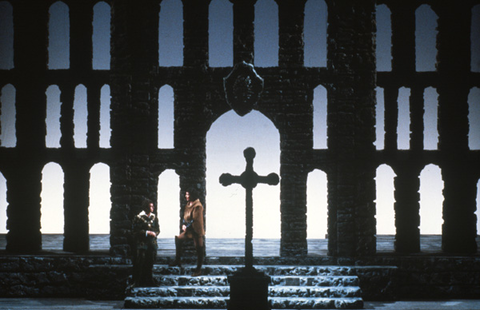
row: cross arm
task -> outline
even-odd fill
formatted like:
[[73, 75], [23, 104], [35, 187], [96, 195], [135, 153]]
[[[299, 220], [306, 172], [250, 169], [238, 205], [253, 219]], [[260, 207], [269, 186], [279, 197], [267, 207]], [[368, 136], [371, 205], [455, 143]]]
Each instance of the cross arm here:
[[241, 183], [241, 177], [239, 176], [234, 176], [228, 173], [225, 173], [220, 176], [219, 181], [223, 186], [227, 186], [232, 184], [235, 183]]
[[258, 176], [258, 183], [265, 183], [269, 185], [277, 185], [279, 182], [279, 176], [275, 173], [271, 173], [267, 176]]

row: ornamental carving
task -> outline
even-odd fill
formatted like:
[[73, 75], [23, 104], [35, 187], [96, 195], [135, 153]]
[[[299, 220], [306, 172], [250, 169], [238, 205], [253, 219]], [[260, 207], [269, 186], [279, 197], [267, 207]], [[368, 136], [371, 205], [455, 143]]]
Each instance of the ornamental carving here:
[[249, 113], [253, 108], [253, 107], [258, 101], [263, 90], [264, 85], [264, 81], [256, 72], [253, 65], [245, 62], [237, 63], [232, 71], [228, 76], [224, 78], [224, 89], [227, 102], [230, 106], [238, 115], [243, 116]]

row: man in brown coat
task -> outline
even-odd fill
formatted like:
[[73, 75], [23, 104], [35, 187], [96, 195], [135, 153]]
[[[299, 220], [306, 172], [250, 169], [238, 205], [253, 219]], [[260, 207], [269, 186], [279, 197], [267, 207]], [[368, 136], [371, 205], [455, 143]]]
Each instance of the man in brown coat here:
[[170, 264], [170, 266], [181, 266], [182, 244], [185, 239], [193, 239], [197, 256], [197, 267], [192, 275], [193, 276], [197, 276], [201, 275], [201, 268], [202, 268], [205, 250], [204, 238], [205, 234], [204, 225], [204, 209], [195, 190], [189, 190], [185, 192], [185, 197], [187, 201], [184, 212], [184, 216], [182, 222], [182, 232], [177, 236], [175, 236], [176, 254], [175, 261]]

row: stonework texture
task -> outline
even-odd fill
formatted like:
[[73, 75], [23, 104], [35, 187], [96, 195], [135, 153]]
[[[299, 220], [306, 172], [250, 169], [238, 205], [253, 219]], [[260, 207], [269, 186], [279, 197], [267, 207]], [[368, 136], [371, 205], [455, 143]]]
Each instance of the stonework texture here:
[[[415, 284], [424, 287], [422, 297], [445, 294], [467, 298], [479, 288], [476, 219], [476, 185], [480, 175], [480, 153], [468, 148], [468, 93], [472, 87], [480, 87], [480, 74], [470, 71], [470, 22], [472, 9], [480, 0], [453, 1], [403, 0], [326, 0], [328, 10], [327, 67], [304, 67], [303, 30], [305, 0], [275, 0], [279, 14], [279, 66], [254, 68], [264, 82], [262, 97], [252, 107], [271, 120], [280, 133], [281, 244], [280, 257], [307, 257], [306, 212], [306, 186], [308, 173], [316, 169], [326, 172], [328, 180], [328, 256], [353, 260], [376, 256], [375, 183], [376, 168], [385, 163], [395, 171], [395, 252], [399, 255], [419, 254], [419, 174], [426, 165], [435, 164], [441, 169], [444, 186], [442, 255], [456, 254], [459, 259], [434, 257], [391, 258], [386, 265], [407, 264], [397, 282], [399, 296], [416, 297]], [[201, 200], [205, 202], [206, 134], [215, 120], [231, 108], [226, 102], [222, 79], [232, 72], [233, 67], [210, 68], [208, 62], [208, 0], [183, 0], [183, 67], [160, 67], [158, 61], [158, 31], [160, 0], [106, 0], [111, 9], [111, 70], [92, 70], [92, 27], [94, 0], [65, 0], [70, 16], [70, 69], [48, 70], [48, 10], [53, 1], [39, 0], [9, 0], [14, 16], [14, 69], [0, 71], [0, 89], [11, 83], [16, 89], [16, 147], [0, 147], [0, 171], [7, 181], [7, 259], [17, 275], [2, 282], [2, 286], [29, 283], [25, 269], [13, 266], [25, 260], [22, 255], [39, 253], [42, 249], [40, 226], [42, 169], [49, 162], [59, 163], [64, 173], [64, 251], [81, 254], [89, 251], [88, 213], [90, 168], [97, 163], [105, 163], [110, 167], [111, 191], [110, 256], [125, 260], [130, 254], [132, 218], [139, 210], [143, 197], [157, 198], [158, 176], [167, 169], [174, 169], [179, 176], [181, 189], [199, 188]], [[415, 8], [427, 3], [438, 16], [437, 65], [435, 72], [415, 72]], [[254, 53], [253, 0], [231, 0], [234, 12], [234, 63], [252, 63]], [[386, 4], [391, 11], [392, 31], [392, 72], [376, 72], [376, 5]], [[158, 90], [167, 83], [174, 89], [175, 132], [173, 149], [157, 148]], [[423, 89], [432, 86], [438, 91], [438, 150], [425, 150], [423, 144]], [[56, 84], [61, 92], [61, 148], [46, 148], [46, 88]], [[328, 145], [326, 149], [313, 149], [313, 91], [320, 84], [328, 91]], [[73, 102], [75, 85], [84, 84], [88, 90], [88, 147], [80, 149], [74, 146]], [[411, 120], [410, 149], [400, 151], [397, 145], [398, 90], [402, 87], [412, 88], [410, 107]], [[18, 295], [33, 296], [54, 291], [61, 295], [70, 295], [52, 284], [76, 280], [76, 271], [39, 270], [32, 281], [50, 283], [40, 291], [17, 293], [1, 292], [2, 296]], [[99, 96], [102, 85], [109, 85], [111, 90], [111, 148], [99, 147]], [[375, 149], [376, 87], [385, 89], [385, 149]], [[412, 271], [426, 270], [416, 280]], [[185, 202], [179, 200], [179, 216]], [[80, 271], [84, 284], [87, 270]], [[438, 283], [430, 290], [427, 284]]]

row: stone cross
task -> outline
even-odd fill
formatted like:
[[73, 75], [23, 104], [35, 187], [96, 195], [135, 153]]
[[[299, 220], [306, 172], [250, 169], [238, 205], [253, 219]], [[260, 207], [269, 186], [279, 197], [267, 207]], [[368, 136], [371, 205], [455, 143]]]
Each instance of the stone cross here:
[[234, 183], [241, 184], [246, 190], [246, 226], [245, 249], [245, 270], [253, 270], [253, 248], [252, 244], [253, 230], [253, 203], [252, 192], [258, 183], [265, 183], [271, 185], [277, 185], [279, 182], [279, 176], [275, 173], [271, 173], [267, 176], [259, 176], [253, 169], [253, 160], [256, 154], [254, 148], [250, 147], [244, 150], [244, 156], [247, 162], [245, 171], [239, 176], [233, 176], [229, 173], [225, 173], [220, 176], [219, 181], [224, 187]]

